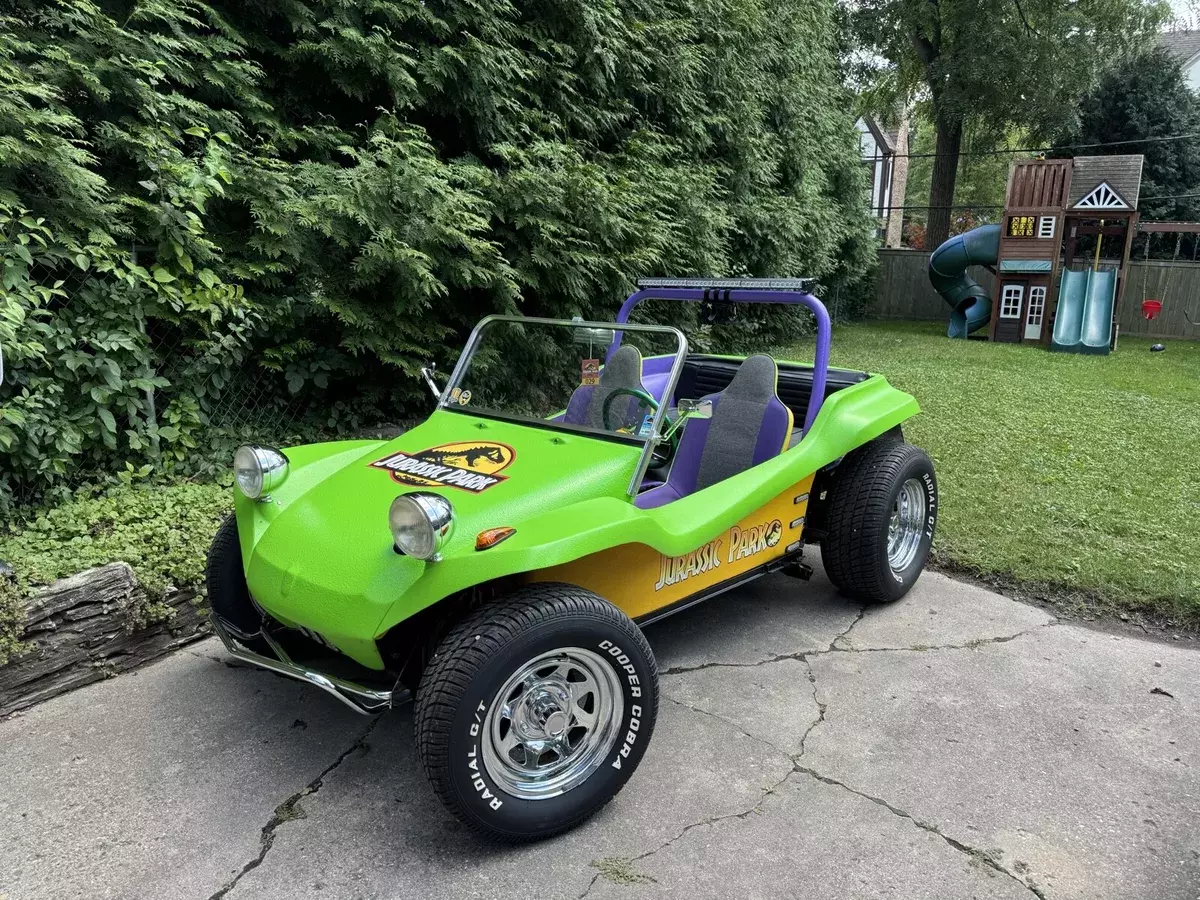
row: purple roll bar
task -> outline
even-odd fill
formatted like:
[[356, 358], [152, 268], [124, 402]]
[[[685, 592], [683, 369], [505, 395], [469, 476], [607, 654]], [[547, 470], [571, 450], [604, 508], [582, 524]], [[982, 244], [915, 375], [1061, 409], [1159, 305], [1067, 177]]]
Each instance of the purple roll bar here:
[[[802, 305], [811, 310], [816, 320], [817, 335], [813, 369], [813, 382], [803, 426], [805, 434], [809, 431], [822, 405], [824, 398], [831, 344], [831, 324], [827, 310], [820, 300], [802, 288], [779, 290], [755, 288], [695, 287], [653, 287], [647, 286], [630, 295], [621, 306], [615, 321], [619, 324], [625, 324], [635, 305], [646, 299], [658, 299], [700, 302], [708, 300], [747, 303], [760, 303]], [[606, 357], [606, 362], [621, 345], [622, 332], [617, 330]], [[737, 282], [750, 283], [752, 279], [738, 279]], [[719, 280], [708, 283], [719, 286]]]

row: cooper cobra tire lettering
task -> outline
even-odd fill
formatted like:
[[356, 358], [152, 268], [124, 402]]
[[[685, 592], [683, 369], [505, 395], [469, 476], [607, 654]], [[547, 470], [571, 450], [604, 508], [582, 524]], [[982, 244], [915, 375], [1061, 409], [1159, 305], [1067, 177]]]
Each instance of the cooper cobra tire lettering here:
[[[618, 646], [607, 639], [599, 643], [599, 648], [615, 661], [620, 669], [627, 674], [631, 697], [638, 698], [642, 696], [639, 678], [627, 654]], [[626, 727], [626, 732], [622, 746], [612, 764], [613, 768], [621, 769], [621, 759], [627, 759], [635, 743], [643, 710], [640, 705], [634, 704], [630, 708], [630, 717]]]
[[639, 678], [636, 671], [628, 655], [624, 653], [619, 646], [614, 645], [611, 641], [606, 639], [600, 643], [599, 648], [604, 651], [617, 662], [619, 667], [626, 673], [630, 686], [632, 697], [637, 698], [642, 696]]
[[[439, 799], [470, 830], [496, 841], [516, 843], [545, 838], [573, 828], [605, 805], [622, 789], [638, 766], [652, 738], [658, 705], [657, 665], [641, 630], [614, 605], [579, 587], [561, 583], [537, 583], [474, 609], [441, 640], [417, 686], [414, 727], [419, 759]], [[605, 730], [603, 755], [597, 754], [583, 777], [566, 790], [538, 795], [534, 781], [523, 786], [511, 784], [512, 771], [493, 770], [503, 738], [492, 733], [499, 695], [513, 675], [532, 660], [571, 648], [587, 652], [621, 701], [613, 705]]]
[[630, 718], [623, 745], [618, 752], [618, 758], [613, 760], [613, 768], [621, 768], [620, 760], [628, 757], [633, 748], [640, 725], [640, 720], [642, 712], [640, 705], [633, 705], [631, 709]]

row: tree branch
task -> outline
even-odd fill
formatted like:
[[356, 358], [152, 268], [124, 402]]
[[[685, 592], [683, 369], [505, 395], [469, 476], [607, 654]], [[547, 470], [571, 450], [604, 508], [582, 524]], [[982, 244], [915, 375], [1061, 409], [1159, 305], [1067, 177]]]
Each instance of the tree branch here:
[[919, 31], [914, 31], [913, 38], [914, 46], [918, 57], [927, 70], [932, 65], [938, 56], [938, 50], [930, 40]]
[[1028, 34], [1033, 35], [1038, 35], [1037, 30], [1033, 28], [1029, 21], [1021, 4], [1021, 0], [1013, 0], [1015, 6], [1022, 22]]
[[925, 69], [926, 80], [934, 90], [932, 74], [932, 67], [940, 55], [941, 47], [941, 36], [940, 5], [939, 0], [927, 0], [928, 5], [932, 8], [932, 37], [928, 36], [920, 25], [914, 28], [912, 36], [913, 43], [916, 54]]

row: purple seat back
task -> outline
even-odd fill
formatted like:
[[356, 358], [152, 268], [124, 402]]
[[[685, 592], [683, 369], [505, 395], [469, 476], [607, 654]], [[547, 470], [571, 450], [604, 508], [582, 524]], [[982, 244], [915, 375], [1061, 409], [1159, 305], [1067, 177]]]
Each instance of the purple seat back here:
[[777, 396], [777, 366], [771, 357], [759, 354], [746, 359], [724, 391], [705, 397], [714, 403], [711, 419], [693, 419], [686, 424], [666, 483], [641, 494], [635, 500], [635, 505], [641, 508], [654, 508], [708, 487], [777, 455], [787, 448], [791, 438], [793, 413]]
[[[643, 363], [640, 351], [633, 345], [625, 344], [618, 349], [602, 368], [597, 385], [582, 385], [573, 392], [562, 420], [566, 424], [583, 425], [599, 429], [604, 429], [603, 405], [613, 391], [619, 388], [634, 390], [644, 390], [641, 379]], [[636, 405], [637, 401], [630, 397], [630, 405]]]

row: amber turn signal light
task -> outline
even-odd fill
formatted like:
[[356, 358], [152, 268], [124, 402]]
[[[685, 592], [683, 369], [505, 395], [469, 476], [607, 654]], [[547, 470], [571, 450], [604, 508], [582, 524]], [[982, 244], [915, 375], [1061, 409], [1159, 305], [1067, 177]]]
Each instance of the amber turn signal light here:
[[504, 526], [484, 530], [477, 535], [475, 543], [475, 550], [479, 551], [488, 549], [502, 542], [514, 534], [516, 530], [515, 528]]

